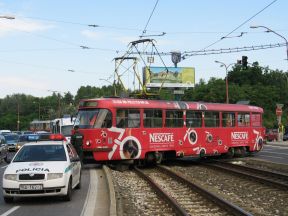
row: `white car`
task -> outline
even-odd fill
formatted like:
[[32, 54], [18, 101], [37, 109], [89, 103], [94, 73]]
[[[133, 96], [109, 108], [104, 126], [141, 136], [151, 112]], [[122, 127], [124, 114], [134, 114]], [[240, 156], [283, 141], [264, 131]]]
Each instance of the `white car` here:
[[63, 140], [61, 141], [55, 141], [56, 140], [66, 139], [61, 135], [58, 136], [51, 134], [51, 138], [54, 138], [54, 141], [45, 141], [30, 142], [23, 145], [19, 151], [16, 154], [6, 169], [3, 176], [3, 196], [6, 203], [13, 202], [14, 197], [27, 197], [50, 196], [63, 196], [65, 201], [70, 201], [72, 197], [72, 189], [79, 189], [81, 186], [81, 162], [73, 146], [68, 142]]

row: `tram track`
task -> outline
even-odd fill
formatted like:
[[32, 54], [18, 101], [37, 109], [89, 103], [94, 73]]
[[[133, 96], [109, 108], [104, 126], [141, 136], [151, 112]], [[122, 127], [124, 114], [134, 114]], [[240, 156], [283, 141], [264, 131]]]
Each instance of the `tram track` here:
[[221, 171], [231, 173], [240, 177], [249, 179], [250, 180], [259, 182], [259, 183], [267, 185], [278, 188], [281, 190], [288, 190], [288, 175], [276, 172], [264, 170], [246, 166], [220, 161], [216, 160], [218, 161], [211, 161], [207, 163], [202, 163], [203, 166], [209, 167], [213, 169], [217, 169]]
[[136, 173], [146, 180], [161, 197], [166, 200], [177, 213], [177, 215], [253, 215], [241, 208], [212, 193], [200, 186], [188, 180], [181, 175], [161, 166], [156, 167], [158, 168], [142, 170], [135, 169]]
[[287, 190], [284, 190], [277, 187], [261, 183], [257, 181], [235, 175], [230, 172], [217, 169], [211, 166], [205, 166], [199, 163], [189, 163], [185, 162], [182, 164], [178, 162], [175, 164], [170, 164], [169, 168], [174, 171], [182, 173], [188, 180], [195, 182], [205, 188], [212, 191], [216, 194], [250, 212], [254, 215], [288, 215], [288, 205], [287, 207], [288, 197]]
[[117, 203], [117, 215], [120, 216], [150, 215], [165, 216], [167, 215], [176, 216], [177, 214], [163, 199], [159, 197], [146, 181], [139, 176], [132, 170], [127, 170], [123, 172], [111, 170], [115, 190], [115, 194]]

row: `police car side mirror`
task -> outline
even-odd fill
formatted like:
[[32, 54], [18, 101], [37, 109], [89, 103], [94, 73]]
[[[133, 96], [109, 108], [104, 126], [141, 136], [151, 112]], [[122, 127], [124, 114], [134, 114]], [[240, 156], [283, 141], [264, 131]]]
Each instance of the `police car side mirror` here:
[[10, 162], [11, 164], [11, 158], [6, 157], [5, 156], [4, 161], [9, 164]]

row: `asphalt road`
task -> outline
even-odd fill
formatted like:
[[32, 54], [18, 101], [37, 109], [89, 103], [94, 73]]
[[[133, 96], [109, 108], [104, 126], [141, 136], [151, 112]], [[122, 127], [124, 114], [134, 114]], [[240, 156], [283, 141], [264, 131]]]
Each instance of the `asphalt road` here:
[[2, 188], [2, 180], [4, 171], [7, 165], [5, 162], [0, 162], [0, 183], [1, 187], [0, 194], [0, 216], [40, 216], [38, 215], [45, 216], [57, 215], [66, 216], [77, 216], [81, 215], [86, 199], [89, 187], [90, 179], [90, 169], [96, 168], [93, 166], [83, 167], [82, 174], [82, 181], [80, 190], [73, 190], [73, 194], [72, 201], [68, 202], [64, 201], [59, 197], [22, 198], [16, 198], [12, 204], [6, 204], [3, 199]]
[[264, 147], [261, 152], [260, 152], [253, 157], [258, 158], [264, 160], [270, 161], [275, 163], [279, 163], [288, 165], [288, 142], [282, 142], [281, 144], [276, 142], [270, 142], [272, 143], [265, 144]]
[[[55, 197], [28, 198], [16, 198], [13, 204], [6, 204], [3, 199], [2, 190], [2, 180], [4, 171], [7, 165], [5, 162], [0, 162], [0, 183], [1, 187], [0, 192], [0, 216], [39, 216], [37, 215], [46, 216], [56, 215], [67, 216], [77, 216], [81, 215], [84, 211], [85, 204], [89, 188], [90, 182], [90, 171], [98, 168], [97, 165], [84, 165], [82, 172], [82, 186], [80, 190], [74, 190], [73, 193], [72, 201], [68, 202], [63, 201], [61, 198]], [[288, 142], [283, 144], [271, 143], [265, 144], [263, 150], [254, 156], [256, 158], [273, 162], [275, 163], [288, 164]], [[9, 157], [14, 156], [10, 153]]]

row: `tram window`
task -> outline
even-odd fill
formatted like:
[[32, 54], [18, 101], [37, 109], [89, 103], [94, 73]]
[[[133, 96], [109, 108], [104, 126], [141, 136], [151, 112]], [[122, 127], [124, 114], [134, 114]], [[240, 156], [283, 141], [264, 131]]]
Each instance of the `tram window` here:
[[219, 112], [205, 112], [204, 119], [205, 123], [205, 127], [219, 127]]
[[235, 113], [222, 113], [222, 127], [235, 127]]
[[245, 127], [250, 126], [250, 114], [248, 113], [238, 113], [237, 124], [238, 122], [238, 127]]
[[116, 126], [119, 128], [139, 128], [140, 126], [140, 111], [135, 109], [118, 109], [116, 115]]
[[253, 127], [260, 127], [261, 125], [261, 114], [259, 113], [252, 113], [251, 118], [251, 123]]
[[154, 110], [147, 109], [145, 110], [144, 111], [144, 119], [143, 117], [144, 123], [144, 127], [149, 128], [161, 128], [162, 126], [162, 110], [158, 110], [152, 109]]
[[186, 113], [186, 126], [189, 127], [202, 127], [202, 112], [196, 111], [191, 111], [187, 110]]
[[168, 127], [183, 127], [183, 111], [173, 110], [167, 110], [166, 113], [166, 117], [165, 126]]
[[105, 109], [100, 109], [96, 122], [94, 126], [94, 128], [111, 128], [112, 124], [112, 114], [109, 110]]

